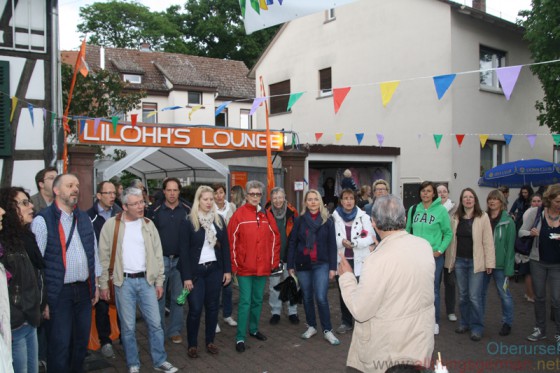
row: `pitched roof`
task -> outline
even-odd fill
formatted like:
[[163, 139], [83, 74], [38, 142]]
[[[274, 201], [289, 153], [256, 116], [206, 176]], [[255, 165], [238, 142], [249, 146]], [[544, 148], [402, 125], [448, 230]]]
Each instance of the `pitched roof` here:
[[[142, 83], [131, 85], [130, 88], [136, 88], [154, 92], [166, 93], [173, 90], [198, 89], [205, 91], [218, 92], [219, 98], [255, 98], [255, 80], [247, 76], [249, 71], [245, 64], [241, 61], [227, 60], [174, 53], [155, 52], [116, 48], [105, 48], [105, 69], [121, 74], [133, 74], [142, 76]], [[86, 60], [91, 70], [100, 69], [100, 46], [88, 45], [86, 51]], [[74, 64], [77, 57], [77, 51], [61, 51], [61, 58], [64, 63]], [[173, 86], [168, 86], [166, 80]]]

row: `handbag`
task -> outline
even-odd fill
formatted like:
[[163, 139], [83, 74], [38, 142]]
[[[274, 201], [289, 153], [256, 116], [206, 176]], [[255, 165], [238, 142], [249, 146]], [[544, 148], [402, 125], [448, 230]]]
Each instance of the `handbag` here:
[[[515, 248], [515, 252], [524, 255], [528, 256], [532, 249], [533, 243], [535, 236], [525, 236], [521, 237], [517, 237], [514, 244]], [[539, 208], [533, 226], [530, 228], [536, 228], [540, 221], [542, 214], [542, 208]]]
[[121, 217], [122, 213], [118, 213], [115, 217], [116, 220], [112, 244], [111, 256], [110, 257], [110, 262], [108, 270], [109, 277], [108, 282], [108, 286], [110, 295], [108, 303], [114, 305], [116, 300], [115, 299], [115, 294], [113, 280], [113, 275], [115, 258], [116, 248], [118, 238], [118, 234], [120, 226]]

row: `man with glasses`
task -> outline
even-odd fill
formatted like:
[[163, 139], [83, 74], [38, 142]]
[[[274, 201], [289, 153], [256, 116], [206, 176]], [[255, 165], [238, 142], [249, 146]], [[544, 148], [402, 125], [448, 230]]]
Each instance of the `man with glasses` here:
[[158, 300], [163, 294], [164, 271], [162, 247], [158, 232], [152, 221], [144, 217], [145, 202], [141, 190], [137, 188], [127, 188], [121, 198], [124, 211], [109, 219], [102, 228], [99, 245], [99, 252], [102, 269], [102, 273], [100, 278], [101, 300], [110, 301], [110, 291], [108, 287], [109, 273], [109, 268], [113, 246], [115, 245], [115, 254], [113, 273], [113, 280], [117, 310], [119, 315], [121, 331], [121, 337], [129, 373], [140, 372], [140, 361], [135, 332], [136, 328], [136, 306], [138, 305], [148, 330], [148, 337], [153, 366], [155, 370], [174, 373], [178, 370], [167, 359], [167, 355], [164, 348], [164, 335], [161, 322], [158, 304]]
[[[97, 242], [99, 242], [101, 229], [107, 220], [123, 210], [119, 206], [115, 204], [116, 196], [116, 187], [111, 181], [103, 181], [98, 184], [97, 188], [96, 199], [93, 205], [87, 212], [92, 222], [94, 229]], [[101, 346], [101, 352], [104, 357], [109, 358], [115, 357], [112, 345], [112, 340], [110, 339], [111, 329], [109, 314], [109, 303], [101, 299], [95, 306], [95, 318], [96, 326]]]
[[52, 204], [54, 197], [52, 188], [53, 182], [58, 173], [56, 168], [52, 167], [47, 168], [43, 169], [36, 174], [35, 179], [36, 184], [38, 192], [31, 197], [31, 201], [34, 206], [33, 210], [35, 214]]
[[236, 340], [236, 350], [241, 353], [245, 351], [245, 340], [248, 318], [249, 320], [249, 335], [261, 341], [266, 341], [267, 337], [259, 331], [259, 323], [262, 307], [263, 297], [266, 281], [272, 270], [278, 267], [281, 241], [275, 218], [259, 205], [265, 188], [261, 182], [254, 180], [246, 183], [246, 203], [238, 208], [231, 218], [228, 227], [232, 267], [232, 272], [237, 275], [240, 292], [238, 310], [238, 322]]

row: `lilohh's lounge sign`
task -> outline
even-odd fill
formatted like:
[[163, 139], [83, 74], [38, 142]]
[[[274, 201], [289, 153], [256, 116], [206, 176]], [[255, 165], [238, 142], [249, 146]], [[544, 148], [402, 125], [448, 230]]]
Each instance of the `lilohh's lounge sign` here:
[[[102, 121], [85, 120], [84, 124], [79, 127], [79, 142], [85, 144], [157, 147], [167, 147], [211, 149], [252, 150], [266, 150], [266, 132], [262, 131], [231, 129], [227, 128], [218, 128], [202, 126], [180, 126], [140, 124], [133, 126], [131, 124], [119, 123], [114, 126], [112, 122]], [[283, 133], [270, 131], [271, 150], [278, 151], [283, 151]]]

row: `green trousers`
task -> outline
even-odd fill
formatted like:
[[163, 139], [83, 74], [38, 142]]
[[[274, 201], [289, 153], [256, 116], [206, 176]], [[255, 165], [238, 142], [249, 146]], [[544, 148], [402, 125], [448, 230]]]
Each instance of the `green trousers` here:
[[266, 283], [267, 276], [237, 276], [240, 292], [238, 310], [238, 323], [237, 328], [236, 341], [244, 341], [246, 336], [248, 317], [249, 319], [249, 332], [253, 334], [259, 330], [258, 326], [262, 308], [264, 291]]

